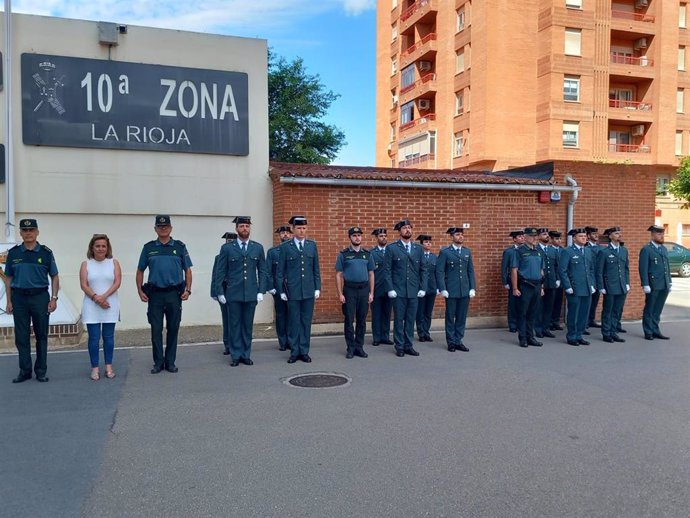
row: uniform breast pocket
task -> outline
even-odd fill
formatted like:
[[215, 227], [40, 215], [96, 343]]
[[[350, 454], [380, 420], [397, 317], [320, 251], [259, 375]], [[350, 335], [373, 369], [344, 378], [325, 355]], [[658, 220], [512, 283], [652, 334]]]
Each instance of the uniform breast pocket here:
[[617, 262], [616, 258], [607, 258], [607, 264], [612, 265], [613, 265]]

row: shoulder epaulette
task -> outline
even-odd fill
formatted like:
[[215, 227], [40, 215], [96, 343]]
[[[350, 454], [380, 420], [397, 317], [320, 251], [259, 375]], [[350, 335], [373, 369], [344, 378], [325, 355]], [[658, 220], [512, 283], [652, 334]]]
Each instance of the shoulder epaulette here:
[[45, 245], [41, 245], [42, 248], [51, 253], [53, 253], [51, 249], [47, 246]]
[[349, 251], [349, 247], [344, 249], [343, 249], [339, 252], [342, 253], [347, 253]]
[[178, 244], [183, 247], [186, 247], [185, 243], [180, 240], [175, 240], [175, 244]]

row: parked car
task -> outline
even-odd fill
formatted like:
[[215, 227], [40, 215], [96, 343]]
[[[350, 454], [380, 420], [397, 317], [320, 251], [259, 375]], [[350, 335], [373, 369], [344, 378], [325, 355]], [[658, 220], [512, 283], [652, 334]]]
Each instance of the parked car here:
[[690, 249], [687, 248], [679, 244], [672, 242], [665, 242], [664, 245], [668, 252], [669, 262], [672, 273], [676, 273], [681, 277], [685, 278], [690, 277]]

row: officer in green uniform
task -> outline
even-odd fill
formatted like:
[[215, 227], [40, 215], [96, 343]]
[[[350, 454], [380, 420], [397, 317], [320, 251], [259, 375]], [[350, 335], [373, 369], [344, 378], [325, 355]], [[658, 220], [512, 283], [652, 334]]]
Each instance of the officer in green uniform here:
[[514, 296], [518, 298], [520, 310], [518, 325], [519, 347], [542, 346], [542, 342], [536, 340], [534, 333], [534, 326], [540, 303], [540, 299], [543, 295], [542, 282], [544, 271], [544, 254], [536, 245], [537, 237], [539, 233], [537, 228], [529, 227], [524, 230], [526, 242], [518, 248], [512, 258], [511, 265], [511, 282]]
[[[222, 355], [230, 355], [229, 340], [229, 332], [227, 320], [227, 313], [223, 304], [219, 303], [222, 319], [222, 331], [224, 350]], [[218, 301], [218, 295], [223, 294], [227, 286], [227, 281], [223, 280], [221, 284], [222, 291], [216, 293], [215, 283], [218, 273], [218, 262], [220, 254], [215, 256], [211, 279], [211, 298], [216, 301]], [[225, 232], [221, 237], [226, 243], [237, 239], [237, 233]]]
[[418, 337], [420, 342], [432, 342], [433, 340], [430, 335], [430, 328], [437, 292], [437, 285], [435, 271], [436, 270], [437, 256], [431, 251], [432, 243], [432, 236], [425, 234], [421, 234], [417, 238], [423, 248], [423, 262], [425, 263], [428, 273], [428, 279], [425, 291], [425, 296], [420, 298], [419, 300], [416, 318], [416, 325]]
[[371, 235], [375, 236], [377, 243], [370, 251], [374, 261], [375, 267], [374, 273], [375, 279], [375, 284], [374, 299], [371, 305], [372, 337], [372, 345], [377, 346], [380, 344], [393, 345], [394, 343], [390, 338], [390, 334], [392, 307], [392, 299], [388, 298], [385, 282], [385, 249], [387, 242], [387, 229], [381, 227], [373, 230]]
[[617, 226], [605, 229], [604, 234], [610, 241], [608, 246], [602, 249], [598, 255], [596, 269], [596, 279], [599, 292], [603, 295], [602, 314], [602, 334], [604, 342], [625, 342], [625, 339], [618, 337], [618, 330], [621, 324], [621, 319], [626, 296], [630, 289], [629, 265], [628, 250], [620, 244], [621, 228]]
[[544, 259], [543, 298], [541, 296], [541, 303], [538, 315], [535, 320], [535, 334], [537, 338], [541, 338], [545, 337], [554, 338], [555, 336], [550, 330], [554, 304], [557, 291], [560, 286], [560, 281], [558, 278], [558, 258], [560, 254], [560, 250], [550, 245], [551, 238], [549, 228], [538, 228], [539, 238], [538, 248], [542, 251]]
[[648, 229], [651, 234], [651, 240], [641, 250], [639, 256], [639, 274], [645, 297], [642, 323], [645, 339], [649, 340], [658, 339], [669, 339], [669, 337], [662, 334], [659, 327], [661, 314], [668, 295], [672, 288], [672, 284], [668, 254], [664, 244], [664, 228], [652, 224]]
[[279, 294], [281, 290], [276, 285], [276, 276], [280, 253], [279, 246], [293, 238], [290, 226], [281, 226], [276, 229], [275, 233], [279, 235], [280, 239], [280, 244], [269, 249], [266, 254], [267, 269], [269, 277], [268, 283], [269, 293], [273, 296], [275, 317], [276, 332], [280, 351], [284, 351], [290, 349], [287, 326], [288, 318], [288, 311], [287, 302], [282, 300]]
[[[346, 358], [350, 359], [356, 356], [364, 358], [368, 356], [363, 347], [366, 328], [366, 319], [369, 305], [373, 300], [375, 284], [374, 273], [374, 262], [370, 252], [361, 247], [362, 237], [362, 229], [356, 226], [348, 229], [348, 235], [351, 242], [349, 247], [340, 251], [335, 263], [337, 295], [341, 304], [344, 316], [344, 332], [346, 343]], [[353, 320], [357, 322], [353, 328]]]
[[[18, 351], [20, 373], [12, 382], [19, 383], [32, 378], [30, 333], [32, 324], [36, 342], [36, 358], [33, 368], [37, 381], [47, 383], [47, 356], [49, 316], [57, 307], [59, 284], [58, 270], [52, 251], [37, 241], [39, 231], [36, 219], [27, 218], [20, 221], [20, 233], [23, 243], [13, 247], [8, 252], [5, 271], [7, 295], [6, 313], [13, 315], [15, 334], [15, 344]], [[49, 295], [49, 277], [51, 293]]]
[[[603, 247], [599, 246], [599, 232], [597, 227], [587, 226], [585, 229], [587, 233], [587, 238], [588, 240], [586, 246], [591, 249], [595, 269], [597, 263], [599, 254], [601, 253]], [[599, 328], [602, 326], [596, 322], [596, 315], [598, 303], [600, 295], [599, 291], [597, 289], [591, 296], [591, 300], [589, 308], [587, 328]], [[590, 334], [587, 330], [584, 334]]]
[[[178, 333], [181, 320], [182, 302], [187, 300], [191, 294], [192, 280], [192, 264], [185, 243], [171, 238], [172, 227], [170, 215], [156, 215], [154, 228], [158, 238], [145, 244], [141, 252], [135, 278], [137, 290], [141, 301], [148, 303], [147, 317], [151, 327], [152, 348], [154, 365], [151, 371], [152, 375], [159, 373], [164, 369], [174, 374], [179, 369], [175, 366]], [[166, 323], [166, 347], [164, 353], [162, 336], [164, 316]], [[144, 284], [144, 271], [148, 268], [148, 282]]]
[[560, 323], [564, 294], [563, 287], [561, 286], [560, 273], [560, 265], [559, 263], [562, 250], [562, 235], [560, 231], [549, 230], [550, 243], [550, 247], [555, 250], [556, 256], [556, 263], [558, 267], [556, 272], [557, 284], [554, 300], [550, 323], [550, 330], [555, 331], [564, 330]]
[[513, 244], [504, 250], [502, 255], [501, 274], [501, 282], [508, 294], [507, 315], [508, 326], [511, 333], [517, 332], [519, 311], [519, 301], [514, 296], [510, 285], [511, 281], [511, 270], [510, 266], [513, 255], [519, 246], [524, 243], [524, 230], [518, 230], [509, 232], [509, 237], [512, 237]]

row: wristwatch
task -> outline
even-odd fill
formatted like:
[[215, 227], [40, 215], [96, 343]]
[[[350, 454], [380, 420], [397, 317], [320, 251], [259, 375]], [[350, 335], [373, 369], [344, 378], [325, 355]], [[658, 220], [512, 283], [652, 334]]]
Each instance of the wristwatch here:
[[58, 296], [53, 296], [52, 295], [51, 300], [56, 300], [56, 301], [58, 300]]
[[192, 292], [189, 288], [185, 288], [185, 290], [183, 290], [189, 294], [192, 294]]

